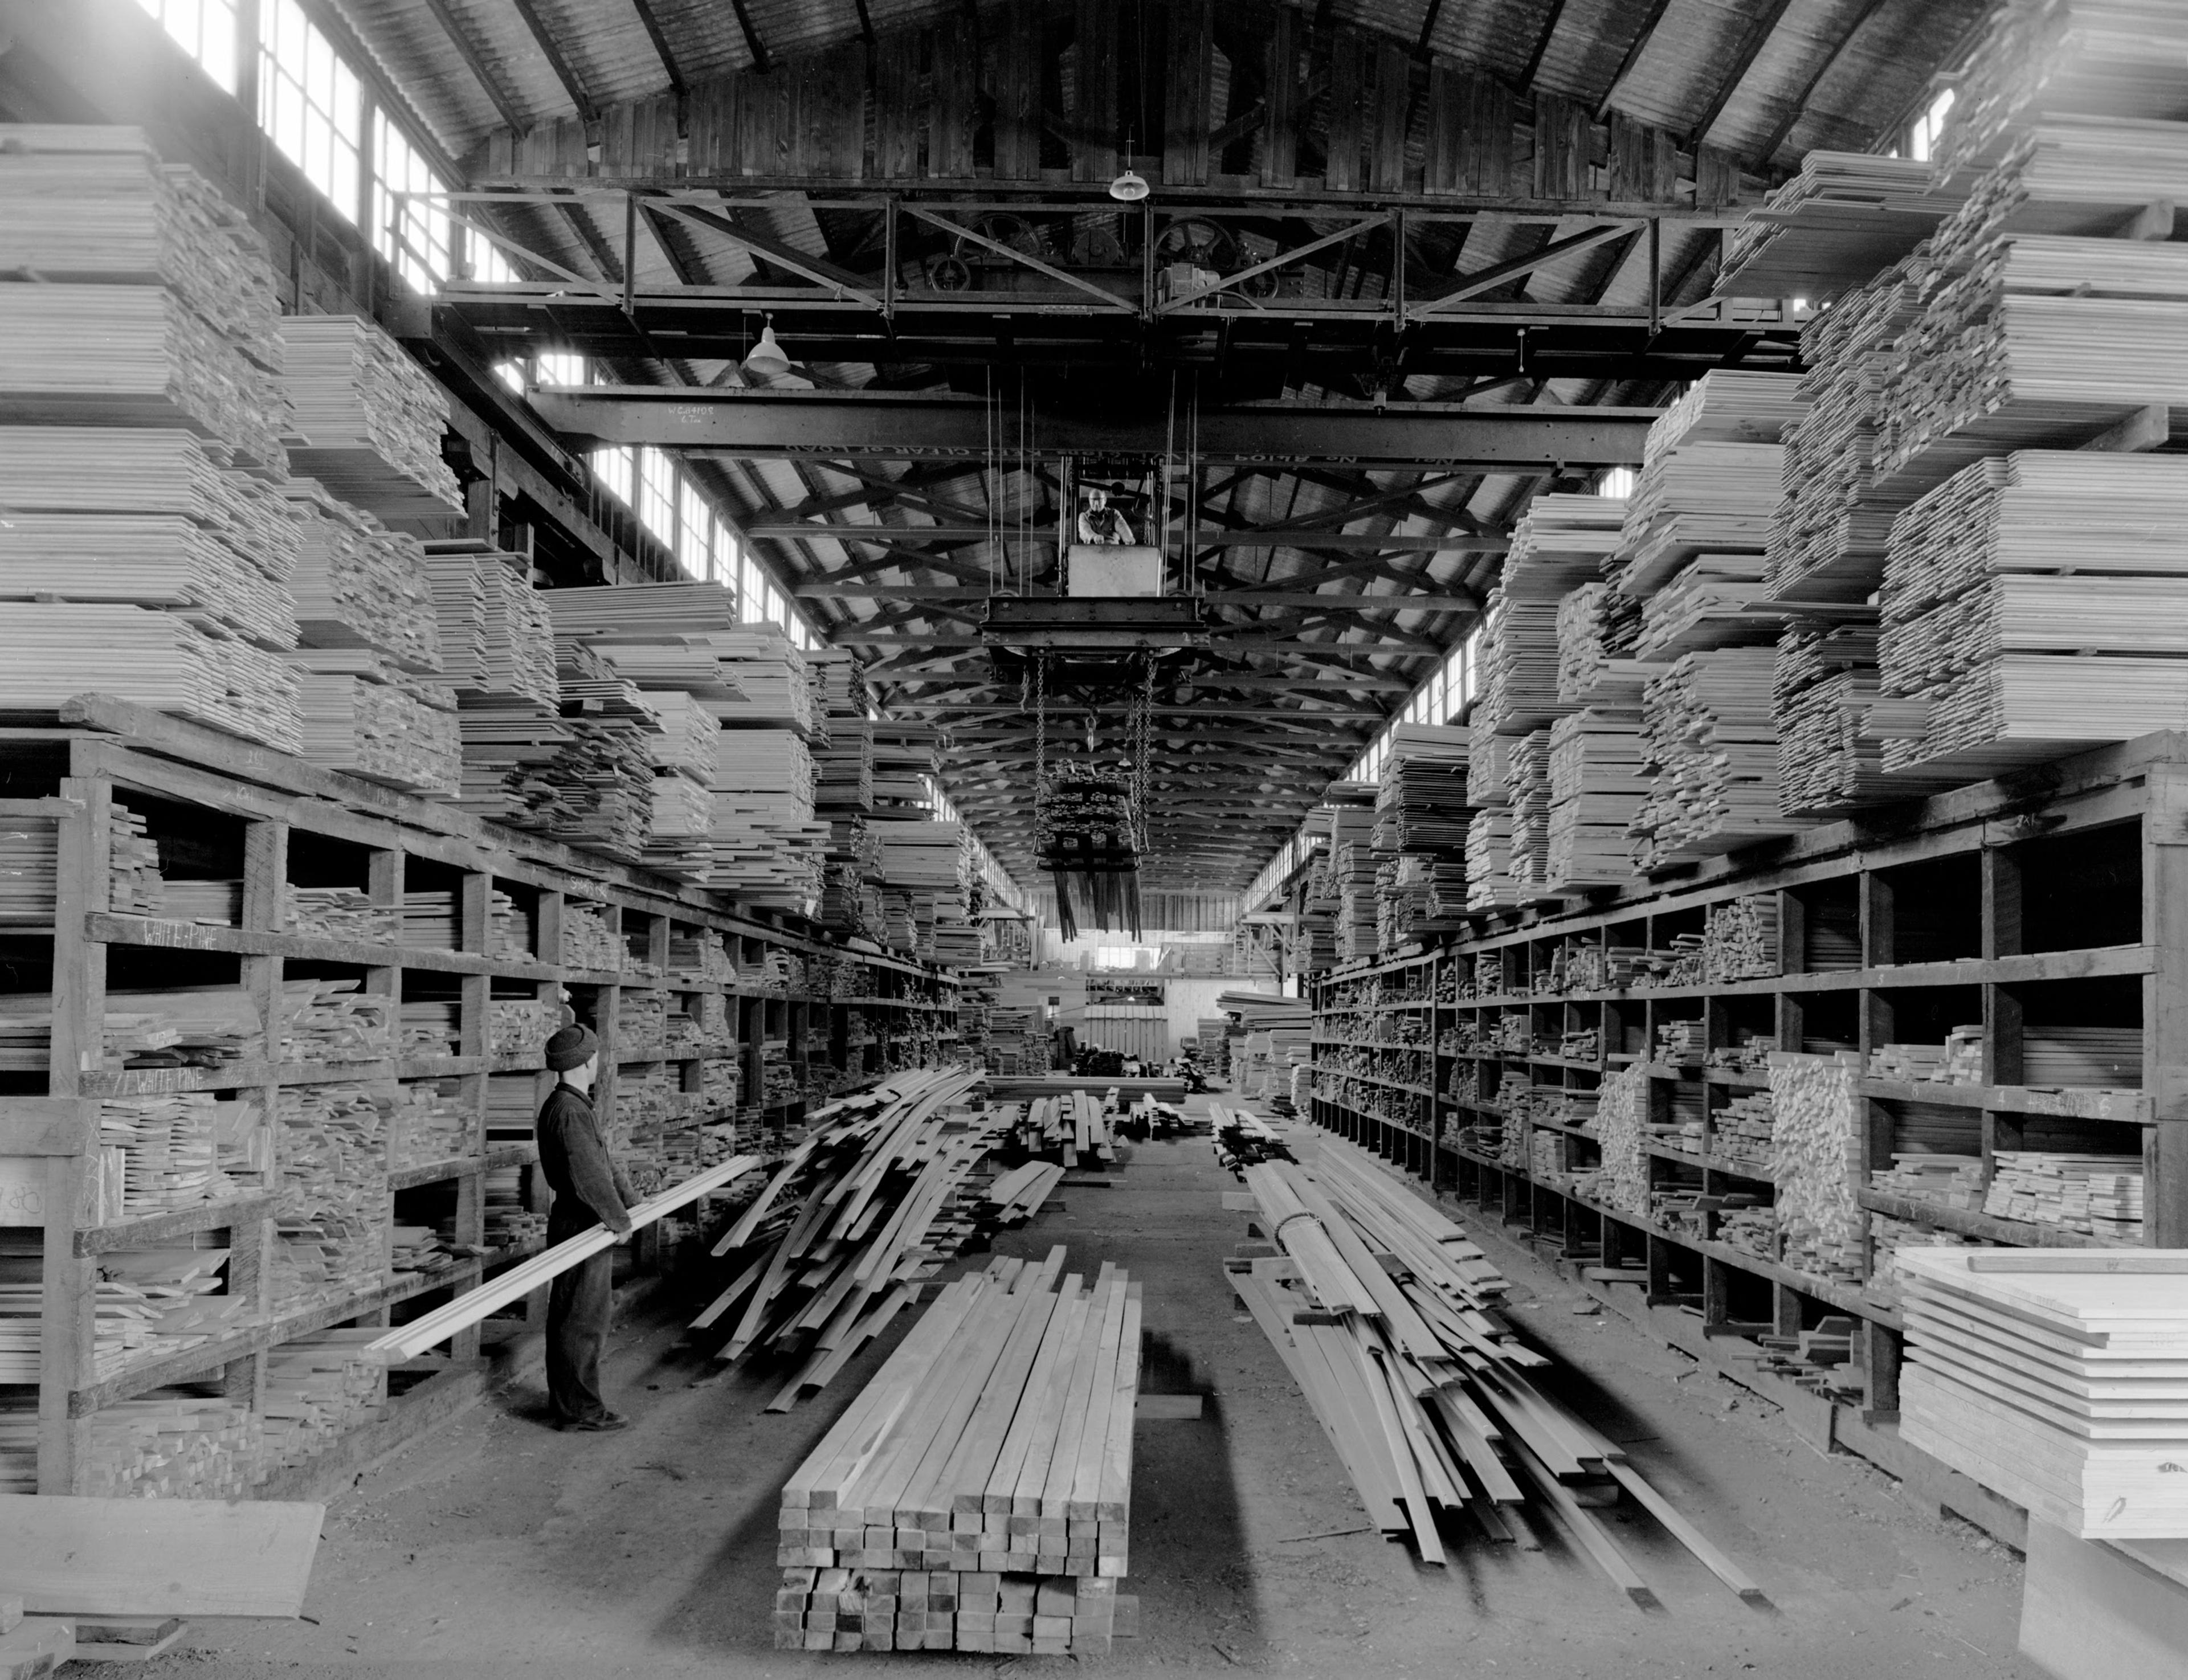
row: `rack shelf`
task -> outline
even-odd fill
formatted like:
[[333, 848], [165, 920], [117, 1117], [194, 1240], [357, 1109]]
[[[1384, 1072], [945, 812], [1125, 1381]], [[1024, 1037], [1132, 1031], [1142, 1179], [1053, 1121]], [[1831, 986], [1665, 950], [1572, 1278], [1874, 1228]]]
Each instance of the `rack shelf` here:
[[[1711, 1144], [1722, 1106], [1769, 1088], [1764, 1074], [1661, 1059], [1665, 1037], [1701, 1057], [1740, 1047], [1869, 1056], [1887, 1043], [1939, 1044], [1953, 1029], [1981, 1023], [1983, 1082], [1955, 1085], [1859, 1076], [1850, 1151], [1861, 1212], [1981, 1242], [2039, 1246], [2123, 1246], [2119, 1239], [1954, 1209], [1869, 1187], [1897, 1151], [1965, 1153], [1988, 1185], [1996, 1154], [2021, 1148], [2116, 1154], [2144, 1175], [2146, 1242], [2188, 1247], [2188, 861], [2169, 841], [2188, 813], [2188, 737], [2168, 733], [1851, 820], [1609, 892], [1480, 917], [1438, 951], [1326, 972], [1313, 984], [1317, 1023], [1367, 1017], [1381, 984], [1418, 985], [1428, 964], [1439, 1045], [1428, 1135], [1331, 1099], [1332, 1057], [1354, 1041], [1316, 1039], [1311, 1117], [1430, 1181], [1613, 1265], [1622, 1250], [1649, 1256], [1652, 1299], [1692, 1299], [1712, 1326], [1764, 1317], [1785, 1331], [1845, 1311], [1864, 1324], [1856, 1357], [1875, 1413], [1896, 1408], [1899, 1321], [1883, 1295], [1872, 1233], [1863, 1230], [1859, 1279], [1824, 1277], [1718, 1239], [1714, 1208], [1695, 1215], [1700, 1233], [1613, 1208], [1574, 1188], [1576, 1173], [1598, 1171], [1595, 1135], [1542, 1113], [1563, 1093], [1585, 1105], [1605, 1075], [1631, 1068], [1645, 1079], [1652, 1123], [1701, 1124], [1698, 1153], [1646, 1142], [1652, 1188], [1778, 1193], [1769, 1168], [1724, 1156]], [[1762, 898], [1779, 944], [1774, 972], [1723, 967], [1697, 939], [1713, 910]], [[2131, 1066], [2090, 1063], [2089, 1086], [2044, 1085], [2089, 1028], [2140, 1029]], [[1488, 1046], [1492, 1028], [1519, 1016], [1534, 1043], [1593, 1031], [1598, 1056], [1520, 1055]], [[1461, 1139], [1476, 1115], [1501, 1126], [1504, 1147], [1489, 1155]], [[1602, 984], [1638, 961], [1680, 984]], [[1471, 1097], [1450, 1094], [1453, 1071], [1470, 1068]], [[1503, 1095], [1515, 1080], [1537, 1094], [1516, 1105]], [[2077, 870], [2078, 847], [2107, 866]]]
[[[0, 726], [0, 757], [12, 783], [8, 820], [45, 823], [59, 860], [54, 909], [3, 931], [42, 942], [32, 978], [11, 984], [50, 999], [46, 1048], [19, 1032], [0, 1062], [0, 1156], [29, 1160], [44, 1205], [37, 1486], [45, 1493], [82, 1492], [89, 1484], [90, 1421], [102, 1407], [177, 1383], [204, 1384], [249, 1405], [262, 1393], [270, 1350], [335, 1325], [386, 1323], [422, 1296], [461, 1293], [543, 1245], [522, 1240], [432, 1270], [392, 1271], [394, 1223], [437, 1226], [458, 1252], [484, 1250], [490, 1176], [516, 1171], [520, 1206], [534, 1215], [546, 1209], [533, 1145], [507, 1135], [544, 1097], [544, 1036], [559, 1012], [585, 1020], [603, 1041], [595, 1105], [612, 1142], [642, 1181], [689, 1160], [798, 1122], [808, 1105], [925, 1060], [956, 1034], [956, 977], [888, 954], [829, 943], [771, 913], [746, 912], [691, 888], [136, 708], [96, 699], [70, 704], [62, 727]], [[205, 985], [240, 992], [257, 1023], [273, 1018], [285, 981], [352, 979], [365, 996], [437, 1006], [409, 1021], [392, 1009], [382, 1054], [317, 1061], [262, 1042], [218, 1066], [125, 1066], [104, 1041], [108, 995]], [[298, 1300], [280, 1266], [285, 1152], [296, 1100], [353, 1085], [387, 1117], [381, 1137], [356, 1146], [378, 1162], [346, 1191], [376, 1214], [386, 1257], [376, 1276], [352, 1248], [341, 1293]], [[254, 1104], [262, 1146], [238, 1172], [248, 1192], [216, 1202], [116, 1217], [100, 1199], [100, 1110], [109, 1100], [217, 1093]], [[113, 1375], [97, 1376], [93, 1305], [104, 1256], [192, 1243], [224, 1249], [224, 1290], [248, 1303], [210, 1339], [168, 1352], [154, 1342]], [[113, 908], [109, 840], [122, 809], [146, 825], [167, 874], [237, 882], [235, 926], [126, 913]], [[398, 918], [410, 892], [448, 894], [455, 945], [290, 932], [296, 890], [334, 888]], [[431, 1086], [432, 1139], [395, 1153], [406, 1088]], [[672, 943], [718, 943], [706, 972], [668, 970]], [[705, 1041], [662, 1042], [663, 1013], [696, 1023]], [[432, 1047], [444, 1020], [447, 1054], [420, 1054], [406, 1028]], [[854, 1049], [848, 1025], [855, 1010], [874, 1028]], [[349, 1240], [369, 1253], [370, 1214]], [[734, 1061], [734, 1087], [706, 1066]], [[458, 1358], [474, 1351], [475, 1329], [453, 1346]], [[527, 1013], [497, 1018], [499, 1003], [527, 1005]]]

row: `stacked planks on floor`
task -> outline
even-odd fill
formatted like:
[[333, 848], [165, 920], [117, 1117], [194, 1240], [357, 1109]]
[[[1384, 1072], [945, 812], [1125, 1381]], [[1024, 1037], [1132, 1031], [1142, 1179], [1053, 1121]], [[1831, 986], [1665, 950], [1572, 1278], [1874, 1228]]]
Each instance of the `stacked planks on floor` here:
[[779, 1559], [786, 1572], [775, 1615], [777, 1648], [840, 1650], [919, 1649], [1087, 1655], [1106, 1652], [1114, 1634], [1118, 1581], [1127, 1574], [1134, 1417], [1141, 1359], [1139, 1287], [1106, 1262], [1091, 1285], [1061, 1273], [1066, 1254], [1060, 1246], [1038, 1263], [1005, 1259], [948, 1286], [845, 1414], [788, 1480], [783, 1490]]
[[816, 1113], [816, 1128], [792, 1151], [750, 1206], [713, 1246], [715, 1257], [735, 1256], [730, 1284], [693, 1320], [693, 1330], [705, 1330], [736, 1311], [732, 1331], [714, 1357], [731, 1365], [759, 1350], [798, 1359], [797, 1368], [769, 1409], [787, 1411], [805, 1390], [819, 1389], [914, 1297], [918, 1285], [977, 1233], [987, 1204], [969, 1175], [993, 1147], [1001, 1121], [967, 1101], [982, 1076], [976, 1072], [921, 1070], [894, 1076], [871, 1091]]
[[1443, 1524], [1463, 1513], [1492, 1542], [1510, 1542], [1525, 1530], [1515, 1509], [1534, 1498], [1604, 1574], [1640, 1605], [1655, 1598], [1593, 1510], [1628, 1492], [1741, 1598], [1761, 1603], [1760, 1589], [1683, 1519], [1626, 1461], [1624, 1452], [1542, 1392], [1528, 1373], [1550, 1361], [1513, 1338], [1497, 1311], [1507, 1282], [1461, 1230], [1351, 1147], [1324, 1141], [1311, 1164], [1269, 1160], [1243, 1169], [1265, 1230], [1283, 1256], [1227, 1261], [1229, 1281], [1289, 1368], [1345, 1466], [1373, 1521], [1388, 1534], [1411, 1539], [1423, 1563], [1447, 1562]]
[[2188, 604], [2180, 588], [2187, 570], [2175, 544], [2162, 539], [2188, 515], [2188, 463], [2175, 456], [2025, 451], [1973, 464], [1909, 508], [1897, 521], [1881, 599], [1881, 678], [1884, 695], [1929, 702], [1924, 728], [1886, 747], [1885, 768], [1990, 775], [2015, 765], [2176, 724], [2188, 696]]
[[374, 322], [352, 316], [296, 315], [282, 318], [281, 384], [292, 413], [291, 461], [296, 470], [315, 477], [341, 499], [383, 518], [432, 516], [461, 510], [462, 494], [441, 453], [448, 403], [443, 389]]
[[2188, 1537], [2188, 1489], [2175, 1467], [2188, 1460], [2188, 1250], [2141, 1249], [2132, 1252], [1902, 1247], [1894, 1254], [1903, 1288], [1909, 1359], [1901, 1376], [1901, 1437], [2039, 1518], [2084, 1539]]

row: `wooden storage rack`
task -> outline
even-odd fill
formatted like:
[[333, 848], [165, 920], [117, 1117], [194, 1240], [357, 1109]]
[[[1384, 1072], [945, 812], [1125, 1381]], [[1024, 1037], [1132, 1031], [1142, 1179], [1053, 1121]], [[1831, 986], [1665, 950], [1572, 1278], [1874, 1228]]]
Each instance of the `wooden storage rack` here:
[[[51, 724], [0, 727], [0, 822], [55, 828], [59, 885], [50, 925], [0, 927], [8, 969], [51, 967], [54, 1002], [49, 1054], [0, 1053], [0, 1152], [42, 1185], [42, 1319], [38, 1442], [39, 1491], [81, 1492], [89, 1418], [101, 1407], [171, 1384], [217, 1382], [230, 1397], [258, 1401], [268, 1348], [335, 1325], [407, 1319], [532, 1251], [517, 1244], [433, 1273], [392, 1274], [378, 1286], [272, 1316], [263, 1269], [276, 1197], [268, 1192], [100, 1226], [89, 1219], [99, 1097], [175, 1091], [259, 1091], [278, 1144], [275, 1100], [282, 1088], [340, 1081], [371, 1085], [455, 1079], [471, 1115], [471, 1147], [464, 1155], [388, 1174], [389, 1216], [398, 1195], [437, 1183], [454, 1187], [457, 1240], [480, 1242], [487, 1170], [535, 1160], [530, 1143], [487, 1143], [487, 1088], [491, 1075], [531, 1074], [539, 1099], [551, 1080], [538, 1055], [490, 1057], [487, 1034], [493, 997], [571, 998], [603, 1040], [597, 1106], [612, 1127], [617, 1081], [645, 1063], [670, 1060], [665, 1046], [618, 1046], [618, 1007], [633, 991], [719, 995], [734, 1001], [734, 1034], [677, 1055], [682, 1090], [696, 1092], [706, 1052], [737, 1056], [743, 1080], [737, 1118], [775, 1131], [802, 1119], [806, 1058], [828, 1052], [860, 1084], [885, 1074], [916, 1020], [922, 1047], [955, 1040], [956, 978], [875, 950], [823, 944], [779, 916], [736, 915], [702, 892], [184, 722], [99, 697], [83, 698]], [[460, 1026], [456, 1057], [98, 1072], [109, 971], [155, 950], [175, 963], [202, 953], [264, 1004], [278, 994], [286, 965], [354, 971], [369, 991], [401, 998], [407, 976], [455, 993]], [[92, 1306], [99, 1254], [166, 1244], [211, 1231], [228, 1233], [228, 1292], [257, 1298], [247, 1327], [93, 1381]], [[240, 926], [224, 927], [112, 913], [108, 900], [110, 826], [116, 801], [153, 810], [188, 843], [235, 843], [243, 882]], [[409, 873], [458, 892], [460, 950], [302, 937], [281, 931], [283, 891], [296, 860], [339, 852], [376, 904], [399, 907]], [[629, 970], [580, 970], [561, 961], [567, 907], [592, 905], [634, 959]], [[678, 927], [719, 933], [739, 972], [736, 985], [667, 971], [671, 934]], [[501, 889], [527, 906], [532, 954], [488, 956], [490, 896]], [[765, 979], [770, 956], [812, 960], [845, 996], [811, 995]], [[785, 1047], [800, 1095], [770, 1108], [758, 1102], [761, 1047]], [[854, 1007], [883, 1026], [847, 1061], [847, 1019]], [[476, 1329], [454, 1347], [459, 1361], [477, 1352]], [[535, 1208], [544, 1211], [545, 1187], [527, 1173]]]
[[[1511, 1077], [1586, 1092], [1619, 1066], [1645, 1066], [1652, 1118], [1702, 1117], [1700, 1155], [1651, 1144], [1651, 1182], [1772, 1194], [1767, 1171], [1716, 1158], [1711, 1121], [1728, 1097], [1768, 1085], [1761, 1074], [1650, 1063], [1661, 1024], [1698, 1022], [1707, 1052], [1760, 1031], [1784, 1050], [1870, 1050], [1892, 1042], [1940, 1042], [1954, 1025], [1982, 1024], [1985, 1084], [1957, 1085], [1861, 1079], [1858, 1201], [1864, 1210], [2007, 1245], [2101, 1245], [2106, 1239], [1870, 1190], [1870, 1165], [1887, 1166], [1902, 1127], [1923, 1103], [1925, 1124], [1964, 1115], [1966, 1153], [1980, 1149], [1987, 1186], [1998, 1149], [2072, 1147], [2040, 1140], [2044, 1127], [2076, 1127], [2102, 1153], [2140, 1153], [2147, 1243], [2188, 1246], [2188, 736], [2166, 732], [1923, 801], [1887, 808], [1587, 899], [1557, 899], [1489, 919], [1442, 948], [1333, 970], [1317, 979], [1314, 1119], [1508, 1223], [1556, 1240], [1562, 1256], [1644, 1275], [1647, 1302], [1699, 1309], [1706, 1333], [1793, 1333], [1832, 1312], [1855, 1315], [1870, 1420], [1896, 1414], [1901, 1321], [1873, 1289], [1874, 1244], [1864, 1222], [1862, 1278], [1822, 1277], [1716, 1240], [1716, 1213], [1700, 1239], [1576, 1192], [1568, 1177], [1599, 1162], [1597, 1142], [1576, 1128], [1505, 1119], [1495, 1096]], [[1709, 906], [1765, 893], [1776, 899], [1781, 956], [1777, 976], [1688, 986], [1552, 991], [1547, 980], [1562, 947], [1665, 950], [1680, 933], [1699, 933]], [[2062, 1119], [2056, 1097], [2022, 1085], [2022, 1046], [2039, 1022], [2123, 1023], [2139, 1016], [2143, 1035], [2140, 1091], [2111, 1119]], [[1362, 1101], [1327, 1098], [1324, 1071], [1393, 1015], [1426, 1019], [1433, 1085], [1355, 1074]], [[1462, 1135], [1484, 1113], [1525, 1126], [1517, 1150], [1486, 1154]], [[1570, 1030], [1597, 1030], [1593, 1059], [1540, 1053]], [[1339, 1012], [1337, 1001], [1363, 979], [1401, 999]], [[1548, 1179], [1533, 1170], [1535, 1132], [1554, 1136], [1560, 1173]], [[1486, 1047], [1457, 1055], [1435, 1046], [1469, 1022]], [[1480, 1092], [1466, 1101], [1452, 1094], [1460, 1068], [1477, 1070]]]

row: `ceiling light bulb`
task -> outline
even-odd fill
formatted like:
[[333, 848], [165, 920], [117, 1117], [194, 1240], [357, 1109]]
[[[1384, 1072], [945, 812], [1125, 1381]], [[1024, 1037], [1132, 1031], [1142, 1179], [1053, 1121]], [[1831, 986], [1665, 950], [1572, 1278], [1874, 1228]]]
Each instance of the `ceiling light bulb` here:
[[1136, 202], [1149, 196], [1151, 189], [1148, 181], [1129, 168], [1110, 182], [1108, 190], [1112, 199], [1123, 202]]

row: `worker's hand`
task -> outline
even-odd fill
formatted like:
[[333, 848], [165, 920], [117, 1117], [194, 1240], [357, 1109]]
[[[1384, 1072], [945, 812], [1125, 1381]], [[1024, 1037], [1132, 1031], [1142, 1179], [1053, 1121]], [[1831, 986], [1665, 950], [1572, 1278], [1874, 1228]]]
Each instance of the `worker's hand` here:
[[616, 1246], [627, 1246], [636, 1234], [634, 1227], [628, 1225], [616, 1231]]

